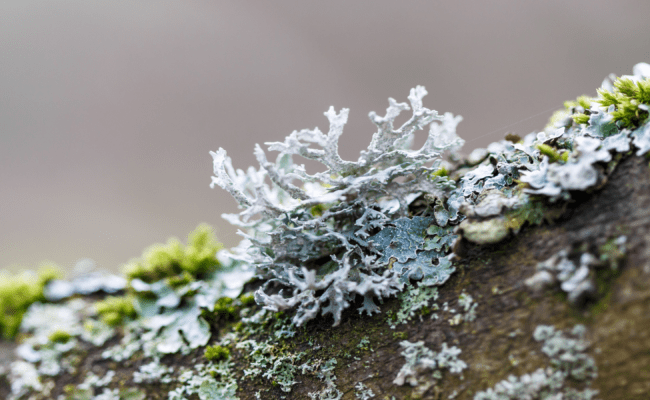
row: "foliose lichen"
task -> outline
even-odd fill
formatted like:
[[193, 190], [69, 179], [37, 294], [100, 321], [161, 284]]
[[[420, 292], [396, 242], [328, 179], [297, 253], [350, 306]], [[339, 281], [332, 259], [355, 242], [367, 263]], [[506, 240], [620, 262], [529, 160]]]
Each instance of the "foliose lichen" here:
[[[295, 309], [293, 323], [299, 326], [321, 314], [332, 314], [335, 326], [340, 323], [342, 311], [359, 295], [365, 299], [359, 313], [371, 314], [380, 311], [373, 298], [381, 299], [398, 293], [403, 283], [409, 279], [422, 280], [429, 285], [442, 284], [454, 269], [443, 253], [423, 248], [428, 227], [434, 223], [434, 216], [408, 216], [409, 203], [422, 193], [441, 197], [454, 186], [445, 174], [434, 174], [442, 163], [442, 152], [458, 148], [464, 142], [455, 135], [455, 128], [460, 119], [449, 114], [442, 116], [422, 106], [422, 99], [428, 92], [418, 85], [409, 95], [410, 106], [391, 99], [385, 117], [370, 112], [370, 119], [378, 128], [367, 150], [363, 151], [356, 162], [342, 160], [338, 154], [338, 141], [348, 117], [347, 108], [337, 113], [332, 107], [325, 113], [330, 123], [329, 133], [323, 134], [319, 129], [295, 131], [282, 142], [267, 143], [269, 150], [279, 152], [276, 163], [269, 162], [261, 146], [256, 146], [255, 153], [261, 168], [235, 171], [224, 149], [211, 153], [214, 159], [213, 187], [217, 185], [230, 192], [244, 210], [238, 215], [224, 215], [230, 222], [248, 230], [244, 236], [250, 244], [237, 258], [256, 267], [256, 273], [265, 283], [255, 294], [257, 302], [272, 311]], [[295, 154], [325, 164], [326, 171], [311, 175], [291, 160]], [[429, 126], [429, 137], [419, 150], [411, 150], [414, 132]], [[395, 118], [402, 112], [411, 109], [412, 117], [400, 127], [394, 127]], [[435, 214], [440, 226], [445, 226], [451, 218], [443, 212]], [[293, 185], [295, 180], [301, 182], [302, 186]]]

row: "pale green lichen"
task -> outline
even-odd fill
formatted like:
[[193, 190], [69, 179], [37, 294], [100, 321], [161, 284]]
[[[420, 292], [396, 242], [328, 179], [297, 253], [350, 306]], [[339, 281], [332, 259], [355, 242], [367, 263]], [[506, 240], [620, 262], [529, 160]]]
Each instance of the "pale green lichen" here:
[[[388, 319], [391, 329], [395, 329], [397, 325], [404, 324], [413, 319], [417, 315], [421, 321], [423, 316], [429, 314], [433, 311], [438, 310], [438, 306], [435, 302], [438, 298], [438, 290], [436, 287], [416, 286], [409, 284], [398, 297], [400, 301], [400, 307], [393, 318]], [[432, 313], [430, 318], [436, 318], [436, 314]]]
[[446, 343], [442, 343], [442, 348], [438, 353], [426, 347], [422, 341], [415, 343], [407, 341], [401, 341], [400, 346], [404, 349], [401, 354], [406, 360], [393, 382], [397, 385], [403, 385], [407, 383], [414, 387], [424, 383], [442, 379], [442, 371], [447, 370], [453, 374], [460, 374], [463, 370], [467, 368], [467, 363], [457, 358], [461, 351], [457, 346], [448, 347]]
[[214, 363], [200, 364], [195, 365], [193, 370], [184, 370], [177, 379], [180, 384], [177, 388], [168, 393], [168, 400], [184, 400], [193, 395], [198, 395], [200, 400], [212, 400], [216, 399], [225, 400], [240, 400], [236, 395], [238, 387], [237, 382], [233, 374], [231, 365], [229, 361], [222, 361], [215, 364]]
[[[541, 368], [530, 374], [525, 374], [519, 377], [512, 376], [498, 383], [492, 388], [478, 393], [474, 396], [474, 400], [510, 400], [533, 399], [563, 399], [588, 400], [592, 399], [597, 395], [598, 391], [591, 389], [589, 385], [597, 375], [597, 370], [594, 360], [586, 352], [589, 344], [584, 337], [586, 332], [584, 326], [576, 325], [569, 334], [556, 330], [553, 326], [541, 325], [535, 329], [533, 336], [536, 341], [543, 343], [541, 350], [550, 360], [549, 368]], [[581, 382], [585, 387], [581, 390], [565, 385], [569, 379], [575, 382]]]
[[370, 399], [375, 397], [375, 395], [373, 391], [361, 382], [358, 382], [355, 386], [355, 398], [359, 400], [370, 400]]

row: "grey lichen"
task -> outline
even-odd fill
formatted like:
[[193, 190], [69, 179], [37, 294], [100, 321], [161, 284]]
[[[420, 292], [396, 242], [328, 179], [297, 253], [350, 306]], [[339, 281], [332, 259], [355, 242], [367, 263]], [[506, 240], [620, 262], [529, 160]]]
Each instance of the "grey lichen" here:
[[[422, 279], [432, 285], [444, 283], [453, 269], [442, 253], [423, 251], [426, 229], [434, 220], [429, 217], [407, 217], [409, 202], [421, 192], [443, 198], [445, 193], [455, 185], [447, 177], [433, 174], [442, 163], [441, 152], [458, 148], [464, 142], [455, 135], [455, 126], [461, 120], [449, 114], [442, 116], [422, 106], [422, 99], [427, 93], [423, 87], [416, 87], [409, 95], [410, 106], [391, 99], [385, 117], [370, 112], [370, 119], [378, 128], [367, 150], [363, 151], [356, 162], [342, 160], [337, 152], [338, 140], [349, 115], [346, 108], [337, 114], [332, 107], [325, 113], [330, 123], [329, 133], [324, 134], [317, 129], [295, 131], [282, 142], [268, 143], [269, 150], [279, 152], [276, 163], [269, 162], [263, 150], [257, 145], [255, 153], [261, 166], [260, 170], [235, 171], [223, 148], [211, 153], [214, 159], [214, 175], [212, 185], [218, 185], [230, 192], [244, 209], [238, 216], [225, 216], [231, 222], [249, 230], [245, 236], [253, 245], [238, 257], [255, 266], [258, 276], [267, 282], [256, 293], [256, 301], [271, 311], [296, 309], [293, 323], [301, 325], [321, 314], [332, 314], [335, 326], [340, 322], [341, 314], [357, 296], [364, 296], [364, 304], [358, 311], [370, 314], [379, 312], [373, 298], [381, 299], [398, 293], [402, 284], [399, 279]], [[294, 154], [325, 164], [326, 171], [310, 175], [292, 161]], [[414, 131], [429, 127], [429, 136], [421, 149], [411, 150]], [[403, 110], [413, 110], [411, 118], [400, 127], [394, 127], [394, 120]], [[272, 293], [273, 285], [285, 288], [281, 293]], [[302, 181], [302, 188], [292, 184], [294, 180]], [[266, 177], [273, 183], [269, 186], [265, 182]], [[431, 161], [432, 167], [424, 166]]]
[[[618, 267], [618, 263], [626, 251], [625, 244], [627, 240], [626, 236], [620, 236], [603, 247], [604, 251], [600, 257], [588, 252], [584, 252], [571, 254], [570, 249], [563, 249], [545, 261], [538, 264], [536, 273], [524, 282], [534, 292], [540, 292], [544, 289], [558, 285], [567, 295], [568, 300], [573, 304], [581, 303], [595, 295], [597, 287], [595, 280], [597, 269], [610, 267], [614, 272]], [[578, 260], [578, 264], [571, 260], [570, 256]]]
[[[551, 360], [548, 368], [541, 368], [530, 374], [525, 374], [519, 377], [511, 375], [508, 379], [497, 383], [494, 387], [476, 394], [473, 400], [530, 400], [539, 399], [543, 400], [562, 399], [587, 400], [593, 399], [597, 395], [597, 391], [589, 388], [590, 383], [597, 377], [597, 369], [593, 358], [586, 354], [589, 344], [584, 337], [586, 332], [584, 326], [576, 325], [568, 335], [551, 326], [541, 325], [535, 329], [533, 336], [536, 341], [543, 342], [541, 350]], [[581, 390], [577, 389], [566, 384], [569, 379], [575, 382], [580, 382], [585, 387]]]
[[407, 383], [413, 387], [421, 385], [430, 385], [434, 384], [436, 380], [442, 379], [442, 374], [443, 370], [447, 370], [453, 374], [460, 374], [463, 370], [467, 368], [467, 364], [457, 357], [462, 351], [455, 346], [448, 347], [446, 343], [442, 343], [442, 348], [438, 353], [426, 347], [422, 341], [414, 343], [407, 341], [401, 341], [400, 346], [404, 349], [401, 354], [404, 356], [406, 362], [401, 368], [393, 382], [397, 385], [403, 385]]

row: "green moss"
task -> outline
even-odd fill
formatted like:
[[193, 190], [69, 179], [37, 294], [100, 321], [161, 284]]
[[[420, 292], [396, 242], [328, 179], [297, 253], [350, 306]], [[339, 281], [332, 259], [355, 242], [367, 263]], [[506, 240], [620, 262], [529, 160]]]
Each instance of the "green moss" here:
[[214, 312], [224, 317], [231, 318], [235, 317], [237, 314], [237, 310], [233, 303], [233, 299], [228, 297], [221, 298], [215, 303]]
[[223, 247], [217, 241], [212, 228], [206, 224], [200, 224], [195, 230], [188, 235], [188, 242], [185, 247], [175, 238], [168, 240], [167, 244], [155, 244], [144, 251], [142, 258], [130, 261], [124, 268], [125, 274], [129, 280], [137, 278], [149, 283], [168, 278], [170, 284], [180, 285], [195, 279], [201, 279], [207, 274], [217, 270], [220, 266], [215, 254]]
[[439, 176], [437, 177], [442, 177], [449, 176], [450, 173], [448, 169], [444, 167], [440, 167], [435, 171], [431, 173], [431, 176], [434, 177]]
[[565, 151], [560, 154], [559, 162], [560, 160], [562, 163], [566, 163], [568, 160], [568, 158], [570, 153], [567, 151]]
[[190, 283], [194, 280], [193, 276], [188, 272], [187, 271], [183, 271], [181, 275], [173, 276], [167, 278], [166, 280], [169, 286], [173, 288], [178, 288], [186, 285]]
[[241, 295], [239, 299], [243, 306], [247, 307], [252, 306], [256, 304], [255, 300], [254, 295], [253, 293], [248, 293]]
[[102, 321], [111, 326], [117, 326], [122, 324], [126, 318], [135, 318], [136, 312], [133, 305], [133, 299], [129, 296], [124, 296], [118, 297], [114, 296], [110, 296], [102, 300], [95, 303], [95, 308]]
[[311, 207], [310, 211], [313, 216], [322, 216], [322, 215], [325, 210], [325, 206], [322, 204], [318, 204], [312, 207]]
[[525, 225], [539, 225], [546, 221], [550, 222], [562, 215], [564, 209], [557, 207], [550, 207], [545, 204], [543, 200], [536, 198], [530, 198], [528, 202], [519, 208], [506, 212], [505, 217], [507, 227], [513, 230], [515, 234]]
[[549, 157], [550, 163], [555, 162], [559, 160], [560, 159], [560, 155], [557, 151], [557, 150], [550, 146], [545, 144], [537, 144], [535, 147], [543, 154]]
[[589, 122], [590, 116], [585, 114], [576, 114], [572, 116], [572, 117], [576, 124], [586, 124]]
[[17, 275], [0, 272], [0, 334], [2, 338], [10, 340], [14, 338], [22, 321], [23, 316], [31, 304], [38, 301], [44, 301], [43, 292], [44, 286], [51, 280], [59, 276], [59, 270], [53, 264], [47, 264], [41, 267], [38, 274], [27, 272]]
[[207, 346], [204, 353], [204, 357], [209, 361], [221, 361], [230, 358], [230, 350], [224, 346], [216, 345], [213, 346]]
[[55, 343], [67, 343], [72, 337], [69, 333], [62, 330], [58, 330], [54, 332], [47, 338], [52, 342]]
[[222, 298], [218, 299], [214, 306], [214, 308], [212, 312], [205, 310], [202, 312], [202, 316], [209, 322], [215, 324], [238, 319], [239, 313], [238, 307], [234, 305], [234, 299], [227, 297]]
[[614, 87], [613, 91], [601, 89], [598, 90], [599, 97], [596, 101], [606, 108], [612, 105], [616, 108], [611, 114], [614, 120], [621, 127], [633, 129], [642, 125], [648, 119], [648, 111], [638, 108], [640, 104], [650, 105], [650, 79], [645, 79], [638, 82], [635, 82], [628, 78], [618, 78], [614, 83]]

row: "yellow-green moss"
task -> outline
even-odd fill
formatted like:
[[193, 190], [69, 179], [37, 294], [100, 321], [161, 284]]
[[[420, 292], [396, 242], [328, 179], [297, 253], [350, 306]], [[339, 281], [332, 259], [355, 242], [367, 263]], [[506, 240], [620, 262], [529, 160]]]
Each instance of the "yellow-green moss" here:
[[249, 293], [241, 295], [239, 299], [243, 306], [246, 307], [251, 306], [256, 304], [255, 300], [254, 295], [253, 293]]
[[628, 78], [618, 78], [614, 83], [614, 87], [613, 91], [601, 89], [598, 90], [599, 97], [596, 101], [606, 108], [614, 104], [615, 109], [611, 114], [614, 120], [622, 127], [634, 129], [642, 125], [648, 119], [648, 111], [638, 108], [640, 104], [650, 105], [650, 78], [635, 82]]
[[111, 326], [117, 326], [123, 323], [125, 318], [136, 318], [136, 312], [133, 305], [133, 299], [129, 296], [124, 296], [118, 297], [114, 296], [110, 296], [102, 300], [95, 303], [95, 308], [102, 321]]
[[54, 343], [66, 343], [73, 337], [68, 332], [61, 330], [57, 330], [49, 335], [48, 340]]
[[448, 169], [444, 167], [440, 167], [435, 171], [431, 173], [432, 178], [433, 177], [437, 176], [440, 177], [449, 176], [450, 173]]
[[229, 349], [223, 346], [217, 345], [212, 346], [207, 346], [204, 353], [204, 357], [209, 361], [219, 361], [227, 359], [230, 357], [230, 353]]
[[557, 161], [560, 160], [560, 155], [557, 151], [557, 150], [550, 146], [545, 144], [537, 144], [535, 147], [543, 154], [547, 156], [548, 156], [550, 162], [552, 163]]
[[41, 267], [38, 274], [27, 272], [17, 275], [13, 275], [8, 273], [0, 272], [0, 335], [5, 339], [11, 339], [15, 337], [22, 320], [23, 316], [31, 304], [38, 301], [44, 301], [43, 290], [46, 284], [51, 280], [59, 276], [59, 270], [53, 264], [47, 264]]
[[167, 244], [155, 244], [144, 251], [141, 259], [131, 260], [124, 268], [125, 274], [129, 280], [137, 278], [149, 283], [168, 278], [170, 285], [180, 285], [195, 279], [199, 279], [218, 269], [220, 265], [216, 257], [216, 252], [223, 247], [216, 239], [213, 229], [208, 224], [200, 224], [195, 230], [188, 235], [188, 242], [185, 247], [178, 239], [173, 238], [168, 240]]

